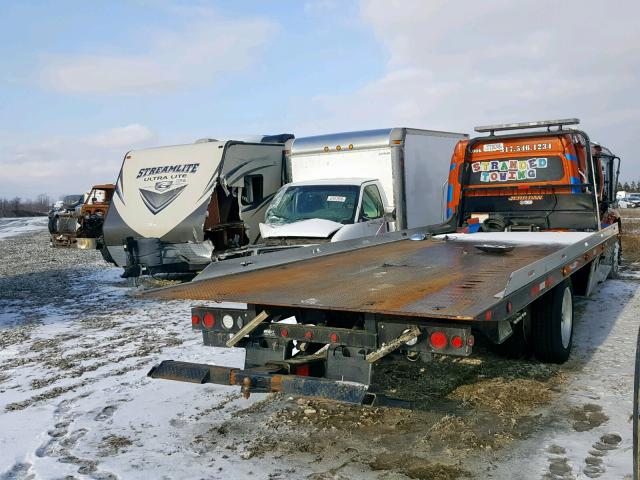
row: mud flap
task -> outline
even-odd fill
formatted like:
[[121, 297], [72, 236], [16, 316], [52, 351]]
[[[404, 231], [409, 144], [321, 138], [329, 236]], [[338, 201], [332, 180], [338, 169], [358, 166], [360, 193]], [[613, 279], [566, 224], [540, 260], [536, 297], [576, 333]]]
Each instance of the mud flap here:
[[368, 385], [360, 384], [353, 382], [343, 382], [311, 377], [289, 376], [291, 377], [283, 376], [282, 381], [283, 392], [295, 395], [299, 395], [315, 397], [322, 397], [353, 404], [373, 404], [373, 399], [368, 393]]

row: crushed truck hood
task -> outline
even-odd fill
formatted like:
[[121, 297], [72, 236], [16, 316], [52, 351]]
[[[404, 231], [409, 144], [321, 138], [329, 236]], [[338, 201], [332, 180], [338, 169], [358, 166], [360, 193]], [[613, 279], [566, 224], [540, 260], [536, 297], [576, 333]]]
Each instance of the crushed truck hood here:
[[325, 219], [309, 219], [288, 224], [276, 225], [261, 223], [259, 224], [261, 238], [285, 237], [298, 237], [321, 238], [327, 238], [345, 225]]

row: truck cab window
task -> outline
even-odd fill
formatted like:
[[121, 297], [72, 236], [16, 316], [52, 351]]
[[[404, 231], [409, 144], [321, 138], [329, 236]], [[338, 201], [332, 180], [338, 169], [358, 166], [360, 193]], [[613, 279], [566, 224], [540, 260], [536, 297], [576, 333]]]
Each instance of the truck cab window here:
[[361, 217], [365, 219], [375, 219], [384, 216], [384, 208], [380, 194], [376, 185], [368, 185], [363, 189], [362, 212]]

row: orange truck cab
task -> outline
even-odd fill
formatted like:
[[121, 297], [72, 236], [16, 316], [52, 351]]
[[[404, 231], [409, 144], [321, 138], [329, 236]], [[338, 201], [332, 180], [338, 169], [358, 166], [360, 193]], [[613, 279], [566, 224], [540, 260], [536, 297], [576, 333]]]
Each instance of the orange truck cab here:
[[[619, 158], [606, 148], [592, 142], [585, 132], [566, 126], [580, 123], [576, 118], [479, 127], [474, 130], [490, 135], [460, 141], [455, 148], [451, 163], [448, 181], [446, 216], [462, 231], [531, 231], [556, 230], [595, 231], [618, 220], [615, 204], [615, 191], [619, 169]], [[503, 133], [519, 129], [519, 133]]]
[[102, 184], [100, 185], [94, 185], [91, 191], [88, 195], [81, 209], [81, 213], [84, 218], [88, 216], [96, 215], [104, 217], [108, 211], [115, 189], [115, 184]]

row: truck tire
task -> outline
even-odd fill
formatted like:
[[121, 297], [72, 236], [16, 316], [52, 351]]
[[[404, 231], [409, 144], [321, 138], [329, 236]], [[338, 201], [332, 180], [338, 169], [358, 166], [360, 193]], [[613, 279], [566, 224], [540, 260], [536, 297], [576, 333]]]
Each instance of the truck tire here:
[[540, 361], [548, 363], [563, 363], [569, 358], [573, 337], [573, 324], [574, 312], [573, 291], [571, 279], [566, 279], [541, 298], [536, 301], [533, 307], [532, 336], [532, 345], [535, 356]]

